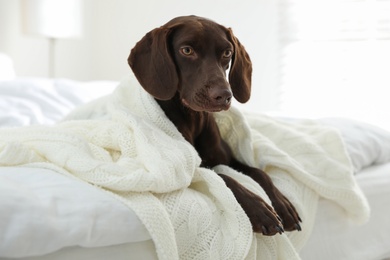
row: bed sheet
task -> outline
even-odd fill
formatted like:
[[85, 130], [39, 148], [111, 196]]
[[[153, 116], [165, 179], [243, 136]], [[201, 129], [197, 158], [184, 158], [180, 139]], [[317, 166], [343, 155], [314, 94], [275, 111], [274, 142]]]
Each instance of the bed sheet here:
[[327, 260], [331, 259], [338, 260], [380, 260], [390, 258], [390, 223], [389, 219], [390, 211], [389, 203], [390, 193], [390, 163], [374, 165], [363, 170], [356, 175], [358, 183], [369, 201], [371, 209], [371, 216], [369, 222], [361, 226], [357, 226], [344, 220], [343, 212], [337, 205], [326, 200], [321, 200], [318, 207], [316, 224], [313, 230], [311, 237], [301, 252], [302, 260]]
[[[370, 202], [372, 212], [370, 221], [366, 224], [361, 226], [357, 226], [343, 220], [343, 211], [336, 205], [326, 200], [320, 200], [317, 216], [316, 224], [311, 237], [301, 252], [301, 256], [303, 260], [327, 260], [331, 259], [340, 260], [381, 260], [390, 258], [390, 225], [388, 218], [390, 211], [388, 204], [388, 199], [390, 196], [390, 163], [376, 165], [366, 168], [357, 175], [358, 182]], [[113, 240], [111, 245], [92, 246], [92, 247], [76, 245], [65, 247], [45, 255], [19, 258], [25, 260], [38, 260], [91, 259], [98, 260], [109, 259], [113, 260], [132, 259], [156, 260], [157, 258], [152, 240], [145, 234], [142, 240], [115, 244]], [[132, 232], [129, 227], [124, 227], [122, 231], [118, 229], [116, 224], [125, 222], [121, 216], [121, 212], [119, 210], [115, 216], [115, 221], [111, 222], [110, 225], [114, 224], [106, 235], [111, 239], [110, 235], [119, 231], [118, 235], [125, 233], [131, 237]], [[122, 207], [115, 201], [111, 201], [115, 206], [116, 210]], [[122, 212], [129, 217], [132, 215], [127, 212]], [[11, 259], [5, 257], [0, 259]], [[25, 238], [18, 241], [25, 241]]]
[[133, 211], [111, 195], [111, 194], [79, 180], [73, 177], [39, 167], [0, 167], [0, 257], [21, 257], [47, 254], [65, 247], [77, 246], [88, 247], [102, 247], [132, 242], [138, 242], [151, 239], [149, 233]]

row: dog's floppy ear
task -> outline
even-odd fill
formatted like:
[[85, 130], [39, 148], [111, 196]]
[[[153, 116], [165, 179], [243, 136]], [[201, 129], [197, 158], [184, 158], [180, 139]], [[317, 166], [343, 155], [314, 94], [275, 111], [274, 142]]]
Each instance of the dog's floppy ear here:
[[133, 71], [136, 77], [144, 89], [150, 94], [156, 98], [162, 100], [167, 100], [172, 98], [175, 94], [177, 90], [179, 81], [174, 62], [170, 54], [168, 45], [170, 29], [165, 27], [161, 27], [153, 30], [146, 34], [135, 46], [131, 51], [128, 59], [128, 63]]
[[252, 64], [250, 58], [243, 45], [239, 41], [233, 34], [232, 30], [229, 27], [228, 32], [228, 37], [231, 42], [234, 46], [234, 53], [232, 59], [231, 68], [229, 74], [229, 82], [231, 86], [233, 94], [236, 100], [242, 103], [248, 102], [251, 92], [251, 86]]

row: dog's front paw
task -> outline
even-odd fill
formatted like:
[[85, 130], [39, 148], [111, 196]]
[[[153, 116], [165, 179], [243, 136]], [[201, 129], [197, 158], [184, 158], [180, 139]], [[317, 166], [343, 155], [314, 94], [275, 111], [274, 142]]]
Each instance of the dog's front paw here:
[[282, 221], [276, 212], [273, 207], [268, 204], [260, 197], [254, 193], [247, 189], [235, 180], [228, 176], [223, 174], [219, 174], [233, 193], [237, 201], [241, 206], [245, 212], [249, 219], [252, 225], [254, 232], [269, 236], [284, 232]]
[[270, 198], [272, 202], [272, 204], [275, 210], [280, 217], [282, 221], [283, 226], [285, 231], [295, 231], [293, 230], [301, 231], [301, 226], [300, 224], [302, 221], [297, 211], [293, 205], [281, 192], [277, 191], [276, 190], [274, 198]]
[[[251, 222], [254, 232], [269, 236], [277, 234], [277, 233], [282, 234], [284, 230], [281, 219], [273, 208], [263, 200], [263, 199], [252, 193], [253, 194], [248, 194], [244, 197], [237, 199], [249, 218]], [[250, 191], [247, 192], [250, 193]]]

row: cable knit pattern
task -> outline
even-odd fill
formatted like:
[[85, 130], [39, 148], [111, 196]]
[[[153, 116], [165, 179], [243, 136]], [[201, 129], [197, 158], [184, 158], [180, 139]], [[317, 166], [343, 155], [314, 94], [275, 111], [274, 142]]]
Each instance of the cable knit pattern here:
[[199, 167], [201, 161], [194, 148], [187, 142], [168, 119], [153, 98], [143, 90], [132, 76], [123, 80], [113, 94], [74, 111], [67, 120], [54, 126], [36, 126], [0, 130], [0, 165], [13, 166], [44, 162], [46, 168], [50, 168], [61, 173], [65, 170], [72, 175], [111, 193], [135, 211], [150, 233], [154, 241], [159, 259], [299, 259], [298, 252], [307, 239], [313, 226], [317, 203], [320, 196], [334, 201], [345, 209], [346, 217], [363, 223], [369, 216], [368, 204], [353, 178], [350, 162], [337, 131], [317, 125], [288, 125], [263, 116], [250, 114], [243, 115], [235, 108], [215, 115], [222, 134], [240, 160], [267, 171], [280, 189], [296, 206], [303, 220], [303, 232], [294, 232], [268, 237], [252, 233], [250, 222], [230, 191], [214, 171], [225, 173], [238, 180], [251, 190], [269, 201], [261, 187], [249, 178], [226, 166], [219, 165], [212, 170]]

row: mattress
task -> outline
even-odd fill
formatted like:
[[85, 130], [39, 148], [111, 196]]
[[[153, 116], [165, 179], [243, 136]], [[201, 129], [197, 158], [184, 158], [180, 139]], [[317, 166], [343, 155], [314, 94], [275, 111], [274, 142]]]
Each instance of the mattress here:
[[[107, 213], [97, 217], [94, 221], [96, 226], [106, 226], [108, 230], [94, 230], [89, 227], [85, 227], [85, 219], [92, 220], [85, 214], [76, 214], [73, 221], [80, 222], [84, 228], [77, 226], [77, 234], [69, 234], [58, 231], [44, 234], [46, 229], [36, 226], [34, 231], [52, 237], [53, 243], [58, 240], [58, 245], [50, 248], [42, 249], [44, 245], [38, 245], [28, 240], [28, 235], [19, 236], [13, 242], [19, 249], [14, 250], [20, 252], [21, 259], [92, 259], [97, 260], [110, 259], [114, 260], [129, 259], [157, 259], [153, 242], [143, 226], [129, 208], [122, 205], [112, 198], [104, 196], [97, 190], [80, 182], [71, 184], [75, 187], [75, 192], [68, 192], [75, 195], [69, 198], [69, 203], [74, 204], [77, 199], [82, 197], [89, 201], [90, 207]], [[300, 253], [303, 260], [317, 259], [322, 260], [336, 259], [365, 260], [377, 260], [390, 258], [390, 222], [388, 218], [389, 211], [388, 203], [390, 196], [390, 163], [368, 167], [358, 173], [356, 177], [371, 206], [371, 217], [368, 223], [358, 226], [344, 220], [343, 211], [337, 205], [326, 200], [320, 200], [315, 227], [309, 240]], [[63, 177], [39, 169], [8, 169], [9, 175], [15, 176], [16, 171], [28, 173], [39, 172], [37, 178], [52, 176], [60, 177], [58, 182], [72, 182], [76, 180], [67, 180]], [[86, 242], [76, 245], [77, 238], [88, 233], [87, 228], [91, 234], [89, 238], [84, 238]], [[19, 247], [20, 243], [30, 243], [29, 253], [19, 250], [27, 247]], [[92, 233], [105, 232], [105, 237], [95, 238]], [[25, 254], [37, 254], [39, 256], [21, 257]], [[51, 225], [45, 219], [41, 225]], [[53, 188], [66, 183], [57, 183]], [[34, 212], [31, 212], [30, 217], [34, 217]], [[20, 218], [17, 226], [21, 226]], [[1, 170], [3, 178], [5, 171]], [[26, 178], [26, 183], [32, 181]], [[71, 227], [63, 227], [68, 230]], [[0, 259], [12, 259], [4, 257]], [[100, 205], [95, 205], [98, 201]], [[77, 188], [81, 189], [76, 192]]]

